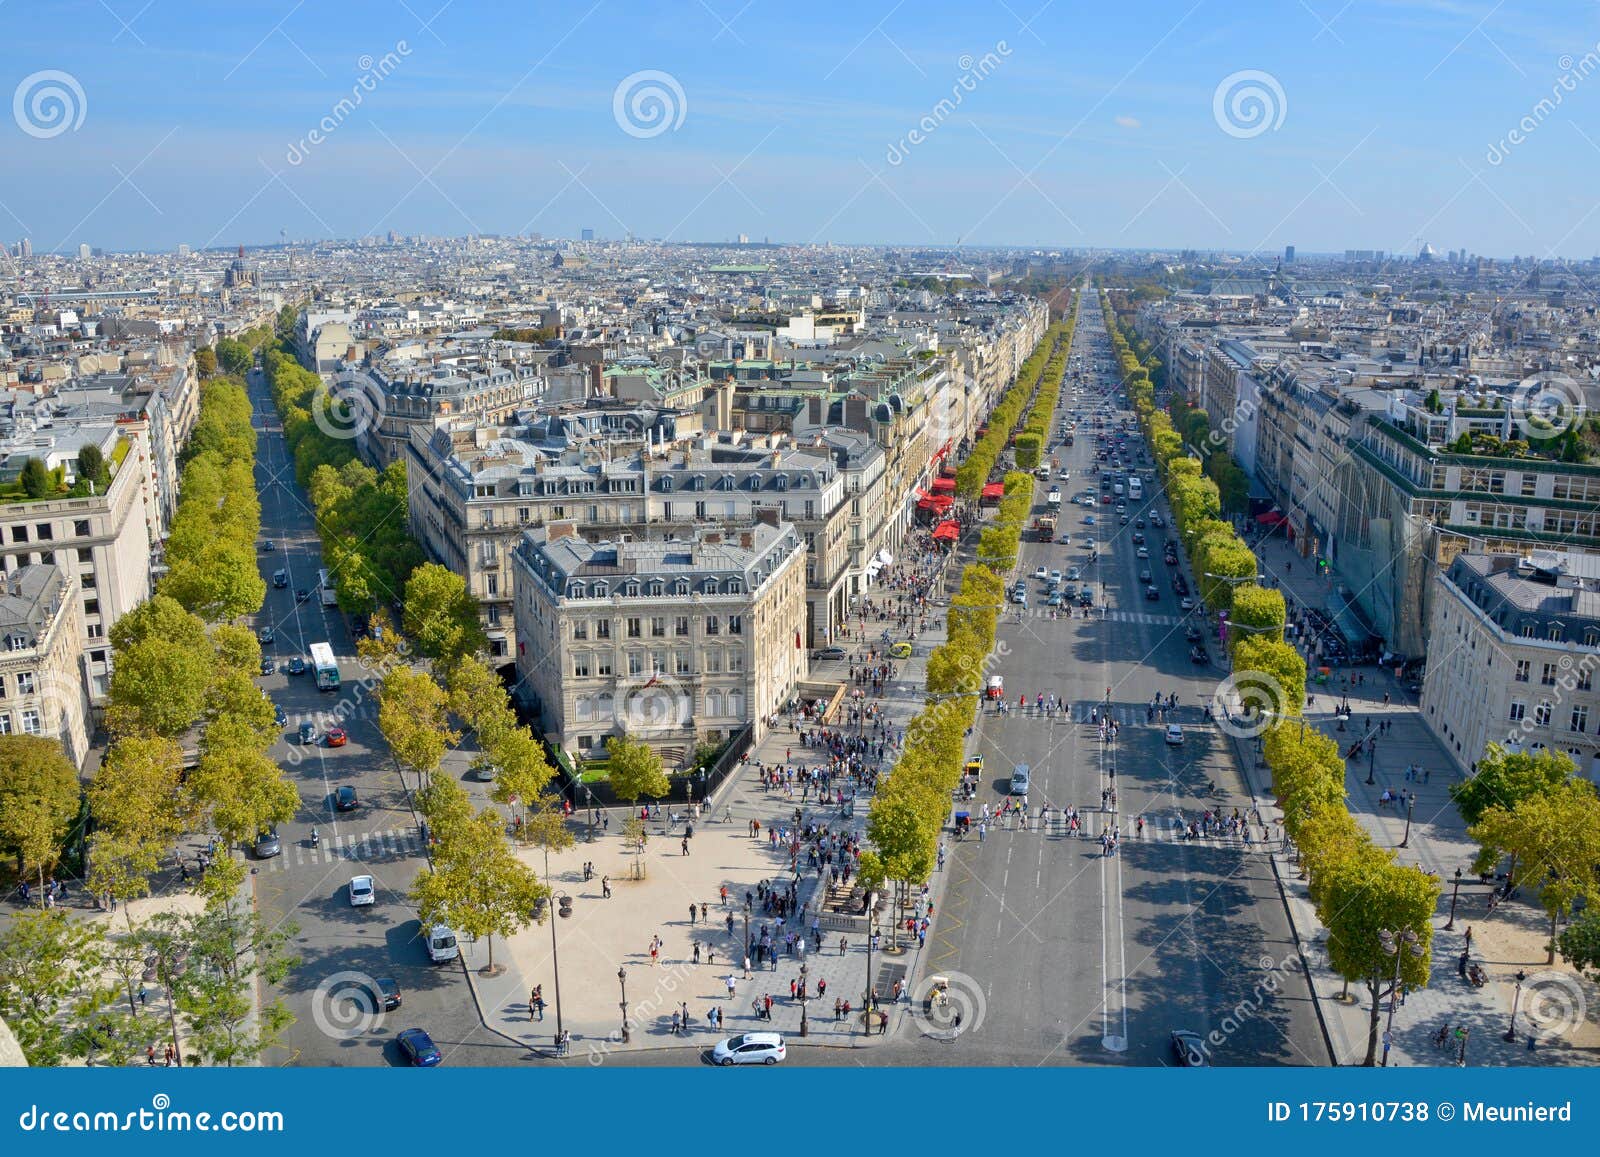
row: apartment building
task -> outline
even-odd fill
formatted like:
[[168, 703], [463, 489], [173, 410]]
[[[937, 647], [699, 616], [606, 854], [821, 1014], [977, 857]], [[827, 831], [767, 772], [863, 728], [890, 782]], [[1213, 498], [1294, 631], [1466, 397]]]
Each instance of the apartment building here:
[[82, 498], [11, 499], [0, 503], [0, 558], [7, 573], [31, 566], [58, 566], [72, 581], [80, 648], [87, 658], [83, 669], [91, 702], [100, 703], [108, 689], [110, 664], [107, 634], [116, 620], [151, 594], [151, 546], [155, 521], [146, 496], [151, 465], [141, 444], [124, 440], [113, 450], [113, 482], [106, 493]]
[[755, 522], [700, 527], [692, 536], [651, 541], [586, 541], [569, 521], [524, 531], [511, 559], [515, 582], [517, 695], [538, 715], [545, 735], [578, 757], [602, 753], [606, 738], [618, 734], [650, 742], [675, 767], [689, 758], [700, 741], [721, 742], [749, 725], [757, 742], [765, 733], [765, 719], [788, 699], [807, 671], [807, 652], [800, 644], [806, 616], [805, 547], [798, 532], [768, 507]]
[[71, 572], [55, 564], [25, 564], [0, 576], [0, 715], [0, 734], [27, 734], [59, 740], [69, 760], [81, 769], [89, 749], [89, 707], [84, 680], [81, 609]]
[[1570, 754], [1582, 775], [1600, 781], [1600, 613], [1600, 556], [1535, 550], [1522, 554], [1461, 552], [1434, 578], [1429, 655], [1420, 707], [1424, 721], [1460, 768], [1468, 770], [1491, 741], [1511, 750], [1558, 749]]

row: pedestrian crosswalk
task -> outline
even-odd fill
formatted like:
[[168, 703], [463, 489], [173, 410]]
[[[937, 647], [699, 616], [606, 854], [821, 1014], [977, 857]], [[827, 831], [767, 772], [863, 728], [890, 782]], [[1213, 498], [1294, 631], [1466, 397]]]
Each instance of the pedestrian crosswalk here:
[[[1281, 837], [1277, 829], [1269, 829], [1259, 824], [1248, 824], [1249, 842], [1245, 840], [1242, 828], [1238, 834], [1229, 834], [1225, 828], [1186, 838], [1186, 820], [1174, 815], [1145, 815], [1143, 830], [1139, 828], [1137, 815], [1128, 813], [1115, 814], [1096, 811], [1084, 811], [1079, 813], [1080, 827], [1077, 838], [1090, 842], [1099, 840], [1103, 831], [1116, 824], [1123, 844], [1158, 843], [1186, 844], [1194, 847], [1230, 848], [1253, 852], [1274, 852], [1280, 849]], [[1042, 833], [1049, 836], [1066, 836], [1067, 830], [1059, 815], [1054, 813], [1041, 829], [1037, 815], [1030, 816], [1026, 830], [1015, 817], [1008, 819], [997, 815], [988, 821], [990, 831], [997, 834], [1008, 831]]]
[[1169, 627], [1179, 625], [1185, 620], [1181, 616], [1118, 610], [1110, 610], [1105, 613], [1103, 621], [1165, 626]]
[[304, 843], [286, 844], [282, 855], [257, 864], [257, 871], [264, 873], [281, 872], [303, 867], [329, 865], [341, 861], [375, 862], [405, 857], [422, 851], [422, 844], [416, 828], [401, 828], [384, 831], [350, 834], [322, 839], [315, 849]]
[[[1104, 704], [1085, 701], [1070, 705], [1071, 722], [1081, 724], [1093, 724], [1109, 717], [1121, 725], [1146, 725], [1163, 727], [1172, 723], [1189, 724], [1198, 723], [1202, 716], [1201, 710], [1193, 708], [1176, 708], [1147, 718], [1147, 708], [1142, 704], [1114, 704], [1108, 708]], [[1008, 715], [1012, 718], [1037, 718], [1038, 714], [1033, 699], [1029, 698], [1026, 709], [1019, 708], [1014, 701], [1008, 704]], [[1059, 710], [1051, 717], [1057, 722], [1066, 722]]]

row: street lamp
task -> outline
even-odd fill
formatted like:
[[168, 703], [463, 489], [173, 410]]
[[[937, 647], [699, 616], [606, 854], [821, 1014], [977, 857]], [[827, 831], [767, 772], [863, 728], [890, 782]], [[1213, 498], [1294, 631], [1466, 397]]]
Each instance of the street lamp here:
[[[866, 982], [862, 1000], [863, 1022], [864, 1026], [870, 1026], [869, 1014], [871, 1009], [872, 983], [872, 961], [873, 943], [877, 930], [875, 915], [877, 893], [871, 893], [868, 897], [866, 911], [867, 925]], [[865, 1031], [870, 1032], [870, 1027], [866, 1027]]]
[[1406, 825], [1404, 835], [1399, 847], [1404, 848], [1408, 847], [1409, 838], [1415, 801], [1415, 794], [1408, 794], [1407, 799], [1407, 810]]
[[1515, 976], [1516, 987], [1514, 993], [1514, 1000], [1510, 1023], [1502, 1038], [1508, 1043], [1515, 1043], [1516, 1039], [1515, 1025], [1517, 1013], [1520, 1001], [1520, 990], [1527, 974], [1520, 969]]
[[628, 1012], [628, 1004], [626, 996], [626, 974], [625, 967], [619, 967], [617, 975], [621, 989], [621, 1000], [620, 1005], [622, 1014], [621, 1033], [621, 1039], [624, 1044], [629, 1043], [631, 1039]]
[[808, 974], [808, 965], [803, 961], [800, 966], [800, 976], [799, 995], [802, 1013], [800, 1027], [800, 1034], [803, 1038], [809, 1035], [809, 1025], [807, 1012], [808, 1000], [807, 980]]
[[1460, 883], [1463, 873], [1459, 865], [1454, 871], [1454, 880], [1450, 912], [1448, 920], [1443, 930], [1453, 930]]
[[1391, 986], [1389, 1008], [1386, 1028], [1384, 1033], [1382, 1066], [1386, 1067], [1391, 1046], [1394, 1015], [1398, 1000], [1402, 963], [1407, 952], [1418, 959], [1425, 954], [1417, 935], [1412, 929], [1407, 929], [1397, 936], [1388, 929], [1379, 929], [1378, 936], [1382, 952], [1395, 958], [1395, 968]]
[[1375, 785], [1375, 746], [1370, 737], [1366, 740], [1369, 758], [1369, 774], [1365, 782], [1369, 786]]

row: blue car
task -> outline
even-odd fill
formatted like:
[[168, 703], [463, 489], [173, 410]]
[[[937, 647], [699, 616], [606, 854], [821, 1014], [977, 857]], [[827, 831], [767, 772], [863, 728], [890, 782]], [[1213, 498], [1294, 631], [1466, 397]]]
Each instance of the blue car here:
[[426, 1032], [418, 1027], [404, 1030], [397, 1035], [397, 1042], [402, 1054], [412, 1067], [436, 1067], [442, 1062], [442, 1054]]

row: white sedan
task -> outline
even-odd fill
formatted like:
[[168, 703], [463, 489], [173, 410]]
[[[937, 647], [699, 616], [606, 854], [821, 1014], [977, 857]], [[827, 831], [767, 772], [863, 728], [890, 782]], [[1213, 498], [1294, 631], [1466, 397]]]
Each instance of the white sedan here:
[[786, 1055], [786, 1045], [781, 1034], [773, 1032], [753, 1032], [722, 1040], [712, 1050], [712, 1061], [719, 1066], [729, 1066], [739, 1064], [757, 1064], [772, 1065], [782, 1061]]
[[359, 875], [351, 878], [348, 885], [350, 902], [351, 906], [363, 906], [375, 904], [375, 889], [374, 878], [370, 875]]
[[1042, 565], [1037, 567], [1033, 577], [1038, 580], [1044, 580], [1048, 578], [1048, 568]]

